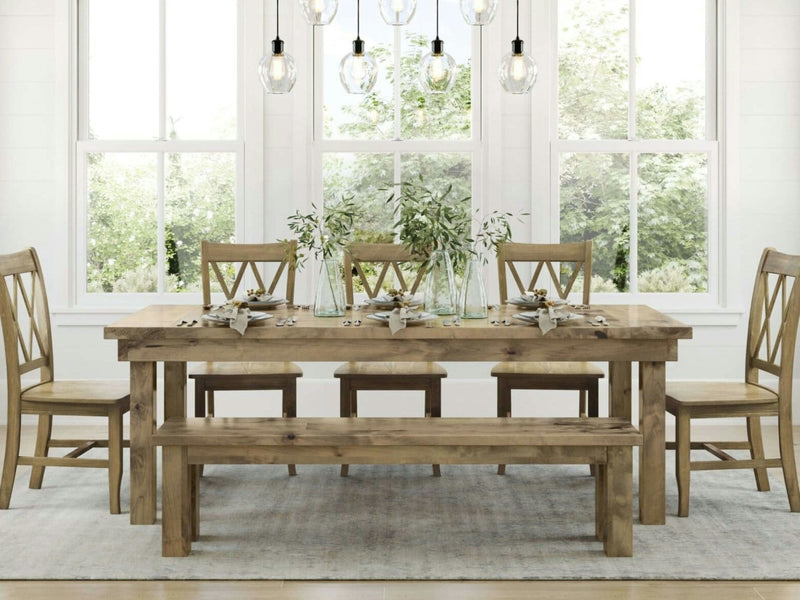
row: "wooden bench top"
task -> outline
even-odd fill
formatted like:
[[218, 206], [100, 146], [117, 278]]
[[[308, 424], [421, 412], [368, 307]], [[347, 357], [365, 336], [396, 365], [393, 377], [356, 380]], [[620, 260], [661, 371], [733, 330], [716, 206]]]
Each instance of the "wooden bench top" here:
[[278, 418], [169, 418], [153, 436], [153, 444], [163, 446], [384, 446], [623, 446], [642, 445], [642, 436], [630, 423], [621, 418], [491, 418], [294, 418], [290, 419]]

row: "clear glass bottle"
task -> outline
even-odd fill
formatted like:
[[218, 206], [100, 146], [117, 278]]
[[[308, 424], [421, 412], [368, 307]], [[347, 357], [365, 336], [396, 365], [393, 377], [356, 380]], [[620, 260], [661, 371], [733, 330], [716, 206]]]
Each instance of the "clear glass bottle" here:
[[467, 264], [459, 294], [458, 307], [458, 313], [460, 317], [468, 319], [488, 318], [488, 306], [482, 274], [482, 261], [478, 259], [472, 259]]
[[318, 317], [334, 317], [345, 316], [345, 293], [339, 260], [335, 258], [327, 258], [321, 261], [314, 308], [314, 315]]
[[452, 315], [456, 313], [457, 300], [452, 263], [449, 254], [443, 250], [435, 250], [431, 254], [427, 267], [427, 273], [425, 282], [424, 301], [426, 311], [438, 315]]

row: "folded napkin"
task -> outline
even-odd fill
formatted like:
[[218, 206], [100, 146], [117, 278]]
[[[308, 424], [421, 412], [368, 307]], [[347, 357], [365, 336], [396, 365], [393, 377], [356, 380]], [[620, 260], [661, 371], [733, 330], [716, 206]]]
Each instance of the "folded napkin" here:
[[247, 328], [250, 312], [249, 308], [241, 308], [239, 302], [226, 302], [226, 303], [211, 310], [210, 314], [216, 315], [221, 318], [227, 319], [230, 327], [234, 329], [243, 336]]
[[557, 322], [559, 318], [569, 318], [569, 314], [562, 311], [559, 306], [551, 305], [538, 309], [538, 325], [544, 336], [551, 330], [557, 327]]
[[388, 323], [390, 330], [393, 336], [398, 331], [405, 328], [408, 320], [410, 319], [419, 318], [419, 314], [414, 310], [403, 307], [401, 308], [396, 308], [389, 314]]

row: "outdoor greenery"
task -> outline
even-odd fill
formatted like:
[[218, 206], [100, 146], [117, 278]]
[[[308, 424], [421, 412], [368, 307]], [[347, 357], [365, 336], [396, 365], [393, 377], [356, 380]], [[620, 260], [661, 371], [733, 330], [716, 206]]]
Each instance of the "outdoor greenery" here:
[[289, 228], [296, 236], [298, 243], [298, 254], [295, 258], [297, 267], [301, 268], [310, 253], [318, 260], [323, 259], [337, 258], [347, 242], [351, 240], [355, 222], [359, 215], [359, 207], [353, 202], [352, 197], [344, 197], [333, 203], [327, 204], [325, 211], [321, 213], [313, 203], [312, 212], [302, 214], [299, 210], [289, 217]]

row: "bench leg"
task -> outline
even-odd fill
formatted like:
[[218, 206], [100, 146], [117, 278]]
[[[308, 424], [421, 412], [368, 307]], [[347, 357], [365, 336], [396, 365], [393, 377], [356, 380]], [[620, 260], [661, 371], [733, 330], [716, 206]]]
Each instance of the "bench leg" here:
[[607, 556], [612, 557], [632, 557], [633, 544], [632, 527], [633, 516], [632, 471], [632, 447], [609, 447], [607, 451], [608, 460], [605, 470], [605, 538], [604, 548]]
[[[282, 390], [282, 412], [284, 418], [296, 418], [296, 379], [291, 377], [290, 381], [286, 382]], [[288, 472], [290, 476], [296, 476], [297, 474], [295, 464], [288, 464]]]
[[596, 539], [599, 541], [605, 541], [605, 526], [606, 504], [606, 492], [605, 488], [606, 482], [606, 466], [603, 462], [595, 465], [595, 483], [596, 487], [595, 500]]
[[192, 465], [189, 467], [190, 473], [190, 498], [191, 520], [191, 541], [198, 541], [200, 534], [200, 520], [199, 505], [200, 483], [200, 474], [202, 469], [202, 465]]
[[[353, 408], [353, 397], [354, 393], [351, 388], [352, 388], [349, 378], [344, 377], [340, 379], [340, 417], [346, 418], [354, 416]], [[341, 464], [340, 477], [347, 477], [349, 473], [349, 465], [345, 464]]]
[[[437, 418], [441, 417], [441, 379], [437, 379], [429, 383], [428, 389], [425, 392], [425, 407], [426, 417]], [[432, 467], [434, 477], [441, 477], [440, 464], [433, 464]]]
[[162, 453], [163, 462], [162, 485], [162, 557], [178, 557], [187, 556], [191, 549], [191, 522], [190, 475], [188, 462], [187, 451], [185, 447], [164, 446]]
[[[499, 376], [497, 379], [497, 416], [500, 418], [507, 417], [511, 417], [511, 388], [506, 378]], [[497, 472], [500, 476], [505, 474], [506, 464], [499, 464]]]

